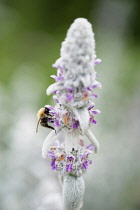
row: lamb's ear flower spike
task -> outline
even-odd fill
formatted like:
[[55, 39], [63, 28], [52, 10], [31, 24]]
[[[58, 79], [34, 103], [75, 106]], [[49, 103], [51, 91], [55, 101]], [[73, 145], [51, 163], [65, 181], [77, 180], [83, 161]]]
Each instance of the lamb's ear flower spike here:
[[[45, 159], [48, 156], [51, 160], [51, 168], [59, 173], [59, 179], [64, 180], [62, 184], [63, 192], [63, 196], [64, 210], [79, 210], [82, 206], [85, 187], [84, 180], [82, 175], [85, 173], [92, 162], [89, 157], [92, 152], [97, 152], [99, 148], [99, 143], [98, 141], [89, 128], [96, 123], [95, 117], [100, 111], [94, 108], [95, 105], [93, 101], [97, 98], [95, 91], [96, 88], [101, 88], [101, 84], [97, 81], [96, 82], [97, 76], [94, 67], [102, 61], [96, 58], [95, 49], [95, 42], [91, 24], [85, 18], [77, 18], [68, 31], [67, 36], [61, 47], [61, 56], [52, 66], [57, 69], [57, 76], [53, 75], [51, 77], [55, 79], [55, 83], [49, 86], [46, 92], [48, 95], [52, 93], [54, 94], [53, 98], [57, 104], [54, 108], [49, 105], [44, 106], [45, 113], [40, 125], [48, 127], [48, 123], [51, 123], [50, 129], [52, 126], [52, 122], [55, 129], [48, 136], [44, 142], [42, 149], [42, 155]], [[91, 141], [89, 145], [85, 146], [84, 141], [85, 137]]]

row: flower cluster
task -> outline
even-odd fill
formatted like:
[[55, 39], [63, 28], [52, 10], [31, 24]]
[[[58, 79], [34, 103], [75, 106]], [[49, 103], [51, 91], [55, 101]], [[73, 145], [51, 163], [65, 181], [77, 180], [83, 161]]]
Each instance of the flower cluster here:
[[78, 149], [72, 148], [72, 150], [68, 153], [66, 152], [64, 147], [59, 145], [60, 146], [51, 146], [48, 152], [48, 155], [51, 159], [51, 166], [52, 170], [60, 171], [61, 175], [72, 174], [77, 176], [81, 176], [88, 168], [89, 164], [93, 163], [92, 162], [89, 158], [89, 156], [92, 152], [94, 150], [94, 146], [91, 144], [84, 147], [79, 147]]
[[[50, 110], [49, 112], [52, 116], [52, 118], [50, 120], [51, 123], [53, 119], [54, 124], [53, 125], [56, 129], [57, 127], [62, 128], [66, 127], [70, 130], [76, 129], [80, 129], [80, 126], [79, 121], [77, 117], [72, 110], [68, 109], [69, 108], [64, 108], [64, 106], [58, 103], [55, 107], [48, 105], [44, 106], [46, 107]], [[89, 120], [89, 125], [92, 124], [96, 124], [95, 116], [93, 116], [100, 113], [100, 111], [99, 110], [95, 110], [94, 107], [94, 105], [92, 105], [87, 108], [89, 115], [90, 119]]]
[[[63, 73], [65, 76], [65, 69], [59, 66], [53, 65], [54, 66], [57, 68], [57, 75], [59, 76], [51, 75], [51, 77], [55, 79], [56, 82], [54, 86], [51, 86], [51, 88], [55, 86], [57, 87], [57, 90], [53, 91], [54, 95], [54, 99], [56, 102], [57, 103], [64, 104], [70, 107], [76, 107], [80, 108], [84, 106], [88, 106], [93, 99], [98, 97], [96, 93], [95, 95], [95, 88], [100, 88], [102, 87], [100, 83], [95, 80], [97, 77], [97, 73], [94, 80], [89, 82], [87, 77], [88, 74], [86, 74], [86, 77], [82, 77], [78, 87], [76, 82], [79, 82], [79, 77], [75, 78], [73, 73], [69, 74], [72, 75], [68, 77], [67, 80], [64, 80]], [[96, 59], [95, 65], [96, 63], [96, 65], [100, 63], [101, 61], [100, 59]], [[48, 90], [50, 91], [50, 87]], [[63, 86], [63, 90], [62, 88]]]

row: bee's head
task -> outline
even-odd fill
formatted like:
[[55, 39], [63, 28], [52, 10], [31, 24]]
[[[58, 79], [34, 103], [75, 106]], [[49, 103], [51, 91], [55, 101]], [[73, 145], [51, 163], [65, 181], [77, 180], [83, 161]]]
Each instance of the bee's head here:
[[39, 119], [43, 114], [44, 116], [45, 110], [45, 108], [44, 107], [42, 108], [38, 111], [37, 116]]

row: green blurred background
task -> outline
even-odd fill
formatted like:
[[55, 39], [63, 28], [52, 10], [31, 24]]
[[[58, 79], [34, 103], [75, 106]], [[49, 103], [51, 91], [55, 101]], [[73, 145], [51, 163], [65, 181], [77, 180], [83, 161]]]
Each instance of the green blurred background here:
[[48, 160], [43, 160], [41, 156], [41, 147], [44, 140], [49, 131], [43, 128], [39, 128], [39, 133], [35, 133], [37, 120], [36, 115], [38, 109], [46, 104], [55, 104], [50, 97], [46, 96], [45, 92], [47, 87], [54, 81], [49, 75], [57, 73], [51, 66], [59, 56], [61, 44], [65, 37], [68, 28], [75, 18], [81, 17], [85, 17], [92, 23], [94, 32], [95, 32], [97, 57], [102, 59], [102, 62], [96, 69], [103, 87], [99, 94], [96, 105], [102, 112], [97, 118], [98, 123], [92, 128], [100, 143], [100, 151], [98, 155], [93, 155], [93, 164], [85, 175], [86, 189], [84, 200], [83, 210], [140, 210], [140, 145], [139, 141], [140, 119], [140, 23], [140, 1], [136, 0], [129, 0], [125, 1], [119, 0], [63, 0], [59, 1], [51, 0], [1, 0], [0, 3], [0, 116], [0, 158], [1, 162], [0, 167], [0, 209], [3, 210], [62, 210], [61, 201], [61, 190], [55, 173], [51, 171]]

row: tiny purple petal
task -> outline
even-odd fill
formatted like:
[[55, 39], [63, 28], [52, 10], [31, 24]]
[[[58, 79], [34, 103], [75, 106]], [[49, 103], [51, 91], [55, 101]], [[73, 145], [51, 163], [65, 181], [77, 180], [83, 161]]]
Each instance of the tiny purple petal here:
[[56, 166], [54, 166], [56, 165], [52, 166], [52, 170], [56, 170]]
[[82, 165], [82, 166], [85, 171], [88, 167], [88, 161], [84, 161]]
[[62, 75], [61, 77], [60, 75], [57, 80], [58, 81], [62, 81], [63, 79]]
[[72, 125], [72, 129], [73, 128], [77, 129], [79, 126], [79, 122], [78, 121], [74, 121]]
[[53, 107], [49, 105], [46, 105], [44, 106], [50, 110], [53, 110], [54, 112], [55, 108], [53, 108]]
[[59, 127], [60, 125], [59, 121], [57, 119], [54, 124], [54, 127]]
[[91, 91], [92, 90], [91, 87], [87, 87], [87, 90]]
[[53, 111], [50, 111], [51, 114], [56, 115], [57, 113]]
[[99, 114], [100, 112], [100, 110], [94, 110], [90, 112], [93, 114]]
[[98, 84], [96, 84], [91, 87], [93, 88], [97, 88], [98, 86]]
[[95, 97], [93, 98], [95, 98], [99, 97], [95, 94], [91, 94]]
[[90, 154], [86, 152], [80, 156], [82, 160], [83, 159], [87, 157], [87, 155], [88, 155]]
[[67, 90], [72, 93], [73, 91], [74, 93], [74, 89], [72, 87], [68, 87]]
[[72, 96], [74, 95], [69, 95], [71, 94], [67, 95], [66, 96], [68, 102], [72, 101], [74, 97]]
[[91, 122], [95, 124], [97, 123], [92, 116], [90, 119], [90, 123]]
[[54, 159], [56, 159], [56, 157], [53, 151], [48, 151], [48, 156]]
[[66, 160], [72, 161], [75, 159], [71, 156], [66, 158], [68, 159]]
[[71, 172], [72, 170], [72, 164], [67, 164], [66, 166], [66, 170], [67, 172]]
[[53, 64], [52, 67], [62, 70], [64, 68], [59, 65]]
[[56, 94], [57, 92], [57, 90], [52, 93]]
[[92, 151], [96, 148], [95, 147], [93, 144], [90, 144], [85, 147], [85, 148]]
[[52, 162], [50, 164], [52, 168], [52, 170], [56, 170], [55, 159], [52, 159]]
[[62, 71], [59, 71], [58, 73], [58, 77], [62, 77], [63, 73], [62, 75]]
[[51, 75], [50, 77], [56, 80], [57, 81], [58, 81], [58, 77], [55, 75]]
[[91, 122], [95, 124], [98, 122], [94, 120]]
[[101, 59], [96, 59], [94, 63], [94, 65], [97, 65], [101, 63]]
[[98, 82], [91, 87], [93, 88], [97, 88], [97, 87], [101, 88], [102, 87], [100, 83]]
[[88, 110], [91, 110], [94, 106], [95, 105], [91, 105], [89, 108], [88, 106]]

